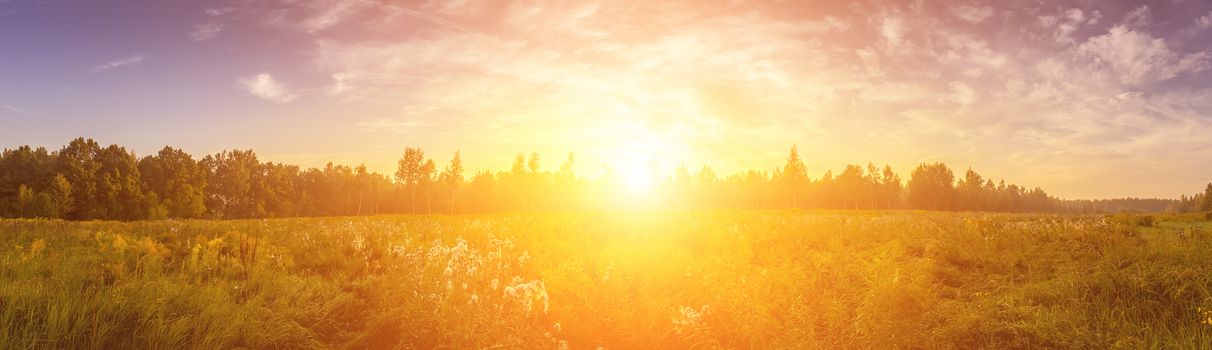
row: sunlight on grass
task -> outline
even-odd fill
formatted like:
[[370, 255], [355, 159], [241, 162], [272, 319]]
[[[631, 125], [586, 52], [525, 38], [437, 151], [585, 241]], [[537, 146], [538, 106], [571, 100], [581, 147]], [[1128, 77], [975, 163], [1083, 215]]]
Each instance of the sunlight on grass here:
[[669, 213], [529, 214], [478, 216], [435, 216], [122, 223], [0, 220], [0, 348], [434, 348], [880, 348], [1194, 348], [1212, 341], [1212, 281], [1204, 267], [1212, 258], [1212, 242], [1198, 221], [1163, 221], [1149, 228], [1093, 216], [884, 212], [761, 212]]

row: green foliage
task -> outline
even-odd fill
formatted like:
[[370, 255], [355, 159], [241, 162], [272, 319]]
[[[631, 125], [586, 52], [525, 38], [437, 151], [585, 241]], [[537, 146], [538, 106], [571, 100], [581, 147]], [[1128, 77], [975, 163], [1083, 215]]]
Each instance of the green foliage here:
[[463, 164], [458, 152], [440, 172], [434, 159], [427, 159], [421, 148], [407, 147], [393, 177], [369, 171], [364, 165], [352, 166], [329, 163], [320, 169], [260, 161], [252, 150], [226, 150], [197, 160], [182, 150], [165, 147], [155, 154], [139, 158], [132, 151], [117, 145], [102, 146], [92, 139], [77, 138], [56, 152], [23, 146], [0, 153], [0, 217], [31, 217], [85, 220], [196, 219], [200, 218], [233, 219], [314, 216], [357, 216], [390, 213], [473, 213], [535, 211], [578, 211], [651, 209], [656, 208], [696, 210], [737, 209], [842, 209], [875, 210], [898, 209], [1005, 212], [1116, 212], [1126, 210], [1193, 212], [1210, 202], [1204, 194], [1173, 200], [1136, 198], [1092, 201], [1061, 201], [1038, 189], [992, 181], [969, 169], [961, 180], [943, 163], [920, 164], [906, 183], [888, 166], [848, 165], [835, 177], [831, 170], [818, 179], [809, 178], [803, 159], [793, 146], [785, 164], [771, 172], [750, 170], [729, 175], [718, 174], [706, 165], [694, 175], [683, 166], [668, 178], [649, 173], [653, 189], [639, 197], [627, 192], [622, 180], [637, 175], [609, 173], [598, 179], [579, 178], [572, 170], [572, 154], [555, 172], [541, 169], [539, 155], [518, 153], [509, 171], [479, 171], [464, 185]]
[[913, 208], [931, 210], [952, 210], [955, 195], [954, 182], [954, 174], [946, 165], [939, 163], [927, 164], [923, 163], [914, 170], [907, 185], [909, 203]]
[[1105, 348], [1200, 348], [1212, 341], [1212, 278], [1205, 271], [1212, 254], [1205, 223], [1164, 221], [1148, 228], [1099, 216], [908, 212], [771, 212], [751, 211], [668, 214], [541, 214], [288, 219], [231, 221], [85, 222], [0, 220], [0, 348], [175, 348], [844, 348], [848, 349]]

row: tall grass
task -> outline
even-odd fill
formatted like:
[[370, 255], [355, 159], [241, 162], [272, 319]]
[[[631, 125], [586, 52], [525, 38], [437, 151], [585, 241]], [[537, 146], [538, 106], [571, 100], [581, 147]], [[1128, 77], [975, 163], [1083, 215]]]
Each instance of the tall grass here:
[[1200, 348], [1212, 343], [1212, 245], [1205, 222], [1164, 220], [1150, 227], [1094, 216], [873, 212], [715, 212], [699, 213], [524, 214], [484, 216], [419, 216], [226, 221], [84, 222], [0, 220], [0, 348], [159, 349], [270, 348], [858, 348], [901, 349], [1042, 348]]

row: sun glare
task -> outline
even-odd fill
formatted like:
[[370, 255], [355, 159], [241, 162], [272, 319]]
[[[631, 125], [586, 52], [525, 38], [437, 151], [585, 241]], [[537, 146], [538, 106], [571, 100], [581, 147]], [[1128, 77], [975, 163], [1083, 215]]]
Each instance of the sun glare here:
[[642, 194], [651, 192], [654, 186], [654, 182], [653, 175], [650, 171], [646, 171], [643, 167], [633, 167], [627, 171], [624, 181], [624, 185], [628, 191], [634, 194]]

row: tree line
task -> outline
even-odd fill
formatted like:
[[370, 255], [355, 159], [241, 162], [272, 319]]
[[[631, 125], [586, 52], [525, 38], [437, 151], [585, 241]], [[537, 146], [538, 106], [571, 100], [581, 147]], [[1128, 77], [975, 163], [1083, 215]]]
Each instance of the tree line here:
[[1183, 195], [1169, 206], [1166, 211], [1171, 212], [1212, 212], [1212, 183], [1208, 183], [1202, 193], [1197, 193], [1191, 196]]
[[175, 218], [241, 219], [246, 218], [314, 216], [350, 216], [403, 213], [477, 213], [523, 211], [560, 211], [641, 208], [706, 209], [902, 209], [1016, 212], [1053, 212], [1082, 210], [1082, 206], [1051, 197], [1041, 189], [996, 182], [969, 169], [959, 178], [943, 163], [926, 163], [915, 168], [906, 182], [888, 166], [850, 165], [835, 175], [832, 170], [817, 178], [810, 177], [797, 149], [792, 147], [784, 165], [769, 171], [750, 170], [721, 178], [708, 166], [693, 173], [683, 166], [665, 178], [652, 173], [655, 188], [650, 196], [627, 196], [615, 172], [591, 180], [573, 173], [574, 156], [570, 154], [553, 169], [546, 169], [538, 153], [518, 154], [508, 171], [465, 173], [459, 152], [440, 165], [418, 148], [406, 148], [393, 175], [370, 172], [366, 167], [328, 164], [323, 169], [260, 161], [252, 150], [229, 150], [196, 158], [179, 149], [166, 146], [157, 153], [141, 157], [119, 145], [102, 146], [92, 139], [76, 138], [57, 151], [23, 146], [0, 153], [0, 217], [124, 220]]

